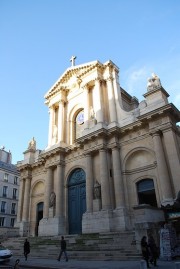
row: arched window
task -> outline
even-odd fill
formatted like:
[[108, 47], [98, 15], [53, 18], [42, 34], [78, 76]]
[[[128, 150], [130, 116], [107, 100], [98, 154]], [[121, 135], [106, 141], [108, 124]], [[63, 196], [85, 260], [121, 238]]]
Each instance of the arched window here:
[[143, 179], [137, 183], [137, 189], [139, 204], [148, 204], [152, 206], [157, 207], [157, 202], [155, 192], [154, 183], [152, 179]]
[[75, 121], [75, 139], [76, 139], [82, 136], [82, 132], [84, 129], [84, 110], [81, 110], [81, 112], [80, 110], [76, 116]]

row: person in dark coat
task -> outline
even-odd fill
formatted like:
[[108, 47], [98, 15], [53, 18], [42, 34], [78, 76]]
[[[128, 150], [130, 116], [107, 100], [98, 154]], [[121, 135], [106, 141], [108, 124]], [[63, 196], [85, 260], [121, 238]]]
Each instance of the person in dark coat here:
[[25, 260], [27, 260], [27, 257], [30, 252], [30, 244], [28, 240], [26, 239], [25, 238], [24, 247], [24, 252]]
[[158, 253], [158, 249], [157, 247], [154, 239], [152, 235], [149, 235], [148, 240], [148, 244], [150, 251], [150, 263], [154, 265], [156, 268], [157, 264]]
[[66, 250], [66, 242], [63, 235], [62, 237], [61, 235], [61, 248], [58, 259], [56, 260], [60, 261], [62, 254], [63, 253], [64, 253], [66, 260], [67, 263], [68, 259], [68, 258]]
[[149, 251], [148, 247], [147, 238], [146, 236], [143, 236], [141, 240], [141, 245], [142, 255], [145, 261], [146, 261], [147, 267], [148, 268], [150, 268], [149, 263]]

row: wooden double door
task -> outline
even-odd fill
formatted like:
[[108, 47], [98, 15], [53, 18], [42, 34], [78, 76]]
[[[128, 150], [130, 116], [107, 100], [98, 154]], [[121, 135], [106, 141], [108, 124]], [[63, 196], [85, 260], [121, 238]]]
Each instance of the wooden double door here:
[[86, 176], [84, 170], [80, 168], [73, 170], [69, 177], [68, 184], [68, 210], [69, 230], [69, 234], [81, 234], [82, 232], [82, 216], [83, 214], [86, 210]]

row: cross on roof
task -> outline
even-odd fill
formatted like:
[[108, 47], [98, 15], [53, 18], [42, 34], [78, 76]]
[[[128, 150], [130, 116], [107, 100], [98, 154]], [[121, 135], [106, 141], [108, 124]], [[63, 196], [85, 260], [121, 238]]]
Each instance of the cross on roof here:
[[75, 64], [75, 62], [76, 56], [72, 56], [70, 60], [70, 62], [73, 64], [70, 66], [74, 66]]

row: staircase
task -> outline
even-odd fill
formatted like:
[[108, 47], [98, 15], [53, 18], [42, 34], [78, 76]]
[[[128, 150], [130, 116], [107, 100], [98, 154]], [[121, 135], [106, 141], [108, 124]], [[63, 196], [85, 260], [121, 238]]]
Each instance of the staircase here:
[[[67, 243], [67, 250], [69, 259], [84, 260], [136, 260], [141, 258], [141, 254], [137, 251], [136, 246], [131, 244], [133, 240], [134, 236], [134, 232], [118, 232], [114, 233], [87, 234], [79, 235], [66, 235], [65, 239]], [[60, 249], [60, 242], [61, 236], [54, 237], [30, 237], [29, 240], [31, 246], [31, 250], [30, 257], [42, 258], [57, 259]], [[15, 238], [9, 238], [3, 242], [3, 245], [10, 249], [15, 257], [19, 257], [23, 255], [23, 246], [25, 238], [21, 237], [17, 237]]]

